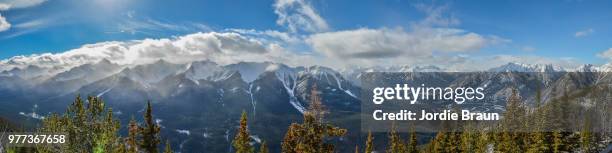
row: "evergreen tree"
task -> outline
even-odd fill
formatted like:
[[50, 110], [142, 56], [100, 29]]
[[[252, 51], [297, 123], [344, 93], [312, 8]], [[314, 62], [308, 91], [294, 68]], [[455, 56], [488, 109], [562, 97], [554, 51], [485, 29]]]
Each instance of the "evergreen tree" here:
[[407, 152], [410, 153], [418, 153], [417, 143], [418, 145], [417, 138], [417, 134], [415, 129], [413, 128], [412, 127], [410, 134], [410, 138], [409, 143], [407, 147]]
[[58, 147], [40, 146], [36, 148], [37, 152], [111, 152], [120, 145], [120, 139], [117, 134], [121, 123], [112, 116], [112, 109], [106, 108], [103, 101], [97, 97], [88, 97], [87, 101], [83, 101], [80, 96], [77, 96], [74, 102], [69, 106], [64, 115], [60, 116], [56, 114], [52, 114], [48, 116], [42, 121], [42, 125], [38, 130], [38, 132], [47, 133], [67, 133], [66, 140], [68, 142], [80, 142], [78, 143], [70, 143]]
[[173, 153], [171, 146], [169, 141], [167, 140], [165, 145], [164, 152], [162, 153]]
[[147, 106], [146, 111], [144, 115], [144, 119], [145, 127], [140, 127], [138, 131], [142, 139], [142, 141], [140, 141], [139, 146], [145, 151], [149, 153], [158, 153], [158, 148], [157, 148], [160, 143], [160, 136], [159, 138], [160, 127], [154, 122], [152, 114], [152, 107], [150, 102], [147, 102]]
[[565, 151], [564, 148], [565, 144], [564, 139], [562, 132], [555, 130], [553, 133], [553, 140], [552, 149], [553, 153], [560, 153], [564, 151]]
[[530, 153], [550, 152], [550, 144], [547, 138], [547, 132], [543, 132], [545, 131], [546, 120], [545, 118], [547, 109], [538, 107], [536, 110], [536, 112], [532, 113], [533, 119], [535, 123], [533, 125], [531, 129], [533, 130], [529, 133], [529, 140], [527, 152]]
[[128, 128], [127, 147], [127, 152], [130, 153], [135, 153], [139, 152], [139, 150], [137, 144], [138, 140], [137, 137], [139, 128], [134, 118], [132, 117], [129, 124]]
[[252, 153], [254, 152], [254, 148], [250, 144], [250, 136], [248, 132], [247, 125], [247, 115], [245, 111], [243, 111], [241, 117], [240, 122], [240, 126], [234, 139], [233, 144], [234, 149], [236, 149], [236, 153]]
[[286, 133], [282, 143], [281, 146], [282, 152], [287, 153], [295, 153], [296, 147], [298, 143], [298, 135], [297, 131], [301, 129], [300, 125], [296, 123], [292, 123], [289, 127]]
[[392, 125], [392, 128], [389, 134], [389, 148], [387, 149], [387, 153], [404, 153], [405, 151], [405, 145], [401, 139], [399, 134], [396, 129], [395, 125]]
[[128, 151], [125, 145], [124, 144], [120, 142], [118, 146], [115, 150], [114, 152], [117, 153], [127, 153]]
[[474, 152], [481, 153], [486, 153], [489, 148], [489, 144], [493, 141], [491, 141], [487, 132], [483, 131], [478, 134], [477, 142], [476, 143]]
[[260, 153], [269, 153], [269, 150], [267, 146], [267, 142], [265, 141], [263, 141], [260, 147], [259, 152]]
[[522, 148], [523, 137], [519, 131], [523, 130], [523, 126], [522, 121], [525, 114], [525, 110], [522, 104], [521, 99], [516, 89], [513, 89], [511, 94], [508, 98], [507, 103], [506, 110], [504, 113], [504, 119], [501, 121], [502, 127], [501, 141], [498, 146], [499, 150], [503, 152], [524, 152]]
[[432, 152], [437, 153], [447, 153], [448, 151], [448, 150], [452, 144], [449, 144], [449, 138], [446, 131], [439, 131], [434, 138], [431, 143], [432, 147]]
[[325, 112], [323, 110], [323, 106], [321, 100], [318, 96], [315, 85], [313, 89], [311, 96], [309, 109], [304, 112], [304, 119], [302, 124], [293, 123], [289, 128], [282, 143], [282, 152], [287, 153], [333, 153], [336, 147], [332, 144], [327, 143], [324, 141], [330, 137], [338, 137], [343, 136], [347, 133], [346, 129], [339, 128], [326, 123], [323, 120]]
[[584, 120], [582, 130], [580, 133], [581, 150], [583, 153], [587, 153], [594, 152], [593, 149], [593, 135], [591, 131], [591, 123], [590, 119], [587, 114], [587, 116]]
[[462, 133], [461, 134], [460, 138], [461, 140], [461, 151], [464, 152], [470, 153], [472, 152], [476, 152], [474, 151], [476, 148], [476, 142], [478, 138], [477, 133], [474, 132], [475, 129], [473, 129], [472, 124], [468, 123], [464, 128]]
[[365, 153], [372, 153], [374, 149], [373, 142], [373, 137], [371, 131], [369, 131], [368, 134], [366, 142]]

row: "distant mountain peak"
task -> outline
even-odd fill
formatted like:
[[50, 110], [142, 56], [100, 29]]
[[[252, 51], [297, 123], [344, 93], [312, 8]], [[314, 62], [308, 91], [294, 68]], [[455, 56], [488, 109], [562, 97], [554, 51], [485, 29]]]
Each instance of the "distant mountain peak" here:
[[501, 66], [489, 69], [489, 71], [494, 72], [564, 72], [565, 70], [564, 68], [550, 64], [527, 64], [514, 62], [510, 62], [506, 64]]
[[592, 64], [585, 64], [583, 65], [582, 65], [575, 69], [576, 72], [594, 72], [599, 71], [599, 68], [596, 66]]

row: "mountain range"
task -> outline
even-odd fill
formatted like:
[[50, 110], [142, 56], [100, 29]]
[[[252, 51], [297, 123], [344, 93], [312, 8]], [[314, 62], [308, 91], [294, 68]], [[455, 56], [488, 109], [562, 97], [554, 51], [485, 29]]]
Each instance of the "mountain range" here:
[[[584, 65], [574, 69], [568, 69], [552, 65], [537, 65], [510, 63], [484, 71], [475, 71], [475, 75], [464, 77], [457, 77], [446, 69], [430, 65], [379, 67], [344, 69], [334, 69], [322, 66], [292, 67], [281, 63], [265, 62], [244, 62], [222, 65], [209, 61], [198, 61], [187, 63], [173, 63], [163, 60], [141, 65], [121, 65], [104, 59], [94, 63], [85, 64], [69, 68], [29, 66], [4, 70], [0, 74], [0, 115], [13, 119], [35, 122], [52, 112], [63, 112], [65, 108], [77, 95], [102, 97], [113, 109], [123, 124], [134, 116], [141, 116], [145, 101], [153, 101], [156, 121], [165, 129], [162, 135], [174, 137], [171, 141], [179, 150], [192, 152], [203, 151], [225, 152], [231, 149], [230, 142], [241, 112], [246, 111], [254, 124], [249, 126], [255, 140], [265, 139], [270, 142], [280, 142], [287, 126], [294, 122], [301, 120], [301, 115], [307, 106], [314, 87], [320, 95], [327, 109], [329, 119], [353, 131], [359, 131], [359, 118], [362, 72], [439, 72], [406, 77], [412, 80], [427, 80], [448, 86], [476, 85], [488, 87], [487, 94], [493, 95], [486, 106], [476, 106], [472, 109], [484, 111], [503, 111], [505, 99], [509, 94], [511, 87], [518, 87], [523, 97], [528, 100], [532, 99], [538, 84], [548, 88], [544, 91], [544, 99], [550, 98], [553, 92], [565, 90], [570, 86], [576, 88], [596, 84], [600, 82], [612, 82], [612, 78], [604, 73], [612, 71], [612, 65], [608, 64], [600, 66]], [[359, 135], [350, 135], [338, 143], [352, 144], [359, 139]], [[535, 82], [525, 78], [532, 72], [543, 80]], [[588, 76], [573, 77], [566, 72], [587, 72]], [[279, 144], [270, 144], [270, 148], [280, 148]], [[496, 110], [488, 110], [483, 108], [493, 108]]]

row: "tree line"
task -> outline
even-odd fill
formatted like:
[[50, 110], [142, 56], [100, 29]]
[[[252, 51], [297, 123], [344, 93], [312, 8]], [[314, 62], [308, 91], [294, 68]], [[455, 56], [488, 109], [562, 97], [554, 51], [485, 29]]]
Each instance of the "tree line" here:
[[[510, 153], [560, 153], [571, 152], [594, 153], [605, 148], [610, 138], [607, 132], [596, 133], [592, 131], [592, 120], [588, 117], [594, 112], [591, 108], [583, 111], [583, 118], [573, 118], [568, 115], [579, 109], [578, 104], [571, 102], [572, 96], [567, 93], [544, 104], [542, 100], [540, 91], [536, 91], [535, 108], [529, 109], [518, 94], [517, 90], [512, 90], [511, 95], [507, 98], [506, 109], [504, 117], [499, 123], [492, 125], [478, 126], [474, 124], [466, 124], [461, 127], [462, 131], [441, 130], [428, 142], [418, 142], [417, 135], [413, 126], [407, 141], [401, 138], [395, 125], [388, 133], [386, 148], [375, 148], [372, 131], [367, 133], [365, 144], [355, 146], [354, 153], [361, 153], [383, 152], [392, 153], [487, 153], [491, 152]], [[294, 123], [289, 126], [282, 143], [281, 153], [330, 153], [337, 152], [334, 145], [329, 143], [331, 138], [345, 136], [348, 131], [339, 127], [335, 127], [324, 120], [325, 111], [320, 99], [313, 90], [311, 97], [309, 109], [304, 113], [303, 123]], [[246, 121], [246, 113], [243, 112], [238, 133], [233, 143], [237, 153], [254, 153], [253, 147], [250, 143]], [[569, 132], [574, 129], [567, 129], [577, 120], [581, 121], [579, 132]], [[265, 143], [260, 146], [260, 153], [267, 153], [268, 151]], [[598, 101], [595, 105], [607, 105], [605, 101]]]
[[[355, 146], [354, 153], [362, 153], [383, 152], [392, 153], [417, 153], [421, 152], [444, 153], [456, 153], [460, 152], [469, 153], [496, 152], [512, 153], [519, 152], [537, 153], [546, 152], [558, 153], [565, 152], [582, 152], [587, 153], [596, 152], [604, 147], [601, 142], [609, 142], [609, 136], [605, 133], [596, 133], [591, 130], [593, 125], [587, 117], [578, 119], [582, 121], [580, 132], [568, 132], [571, 123], [569, 115], [578, 108], [576, 104], [571, 102], [572, 96], [567, 93], [546, 103], [542, 103], [541, 92], [536, 93], [536, 107], [528, 108], [514, 89], [512, 93], [507, 99], [506, 108], [503, 119], [497, 124], [484, 127], [473, 124], [467, 124], [462, 127], [463, 131], [442, 131], [437, 133], [427, 142], [418, 142], [418, 136], [414, 127], [410, 127], [409, 136], [405, 141], [400, 135], [395, 125], [388, 133], [386, 148], [376, 148], [372, 132], [367, 133], [364, 144]], [[162, 139], [159, 134], [161, 130], [153, 119], [151, 102], [147, 102], [143, 123], [136, 122], [133, 117], [127, 126], [128, 135], [124, 137], [119, 135], [120, 123], [113, 115], [113, 109], [107, 107], [102, 99], [89, 96], [85, 101], [78, 95], [63, 115], [51, 114], [42, 120], [42, 126], [38, 128], [36, 132], [47, 133], [66, 133], [68, 143], [64, 145], [43, 145], [32, 148], [5, 148], [6, 152], [36, 152], [47, 153], [56, 152], [79, 153], [85, 152], [104, 153], [108, 152], [117, 153], [157, 153], [161, 151], [165, 153], [173, 153], [172, 148], [168, 141], [162, 146]], [[337, 152], [333, 139], [345, 136], [349, 131], [343, 128], [335, 126], [325, 120], [326, 110], [315, 88], [311, 92], [309, 108], [303, 113], [303, 123], [293, 123], [287, 127], [287, 131], [281, 143], [280, 151], [284, 153], [330, 153]], [[232, 142], [232, 151], [238, 153], [266, 153], [270, 152], [265, 139], [256, 149], [248, 128], [247, 113], [243, 112], [234, 138]], [[595, 112], [587, 109], [586, 113]], [[532, 130], [526, 132], [520, 130]]]
[[[120, 124], [119, 120], [114, 117], [112, 108], [107, 108], [104, 101], [97, 97], [89, 96], [85, 101], [78, 95], [70, 106], [69, 105], [65, 113], [61, 115], [54, 113], [44, 118], [41, 125], [36, 132], [43, 133], [62, 133], [66, 134], [66, 143], [62, 145], [39, 145], [35, 147], [19, 147], [5, 148], [6, 153], [36, 152], [41, 153], [55, 153], [59, 152], [66, 153], [82, 153], [86, 152], [101, 153], [138, 153], [142, 152], [151, 153], [158, 153], [161, 141], [160, 132], [160, 127], [154, 122], [152, 114], [153, 110], [150, 102], [148, 102], [144, 114], [144, 123], [138, 124], [133, 117], [128, 126], [128, 137], [121, 137], [119, 134]], [[173, 152], [167, 140], [163, 152], [168, 153]]]

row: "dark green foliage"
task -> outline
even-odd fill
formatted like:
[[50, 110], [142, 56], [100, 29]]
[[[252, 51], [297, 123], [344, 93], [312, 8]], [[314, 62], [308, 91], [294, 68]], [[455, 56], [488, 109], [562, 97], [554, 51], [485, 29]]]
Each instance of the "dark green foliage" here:
[[39, 129], [39, 132], [60, 133], [67, 133], [67, 142], [80, 142], [78, 143], [68, 143], [60, 147], [38, 147], [39, 152], [112, 152], [122, 144], [117, 133], [120, 126], [119, 121], [113, 118], [112, 109], [106, 108], [103, 101], [96, 97], [88, 97], [86, 103], [78, 95], [72, 105], [70, 105], [65, 114], [61, 116], [56, 114], [52, 114], [43, 120], [42, 125]]
[[311, 96], [311, 102], [308, 110], [304, 114], [304, 120], [302, 124], [293, 123], [289, 128], [282, 143], [282, 152], [287, 153], [333, 153], [335, 149], [334, 145], [327, 142], [325, 140], [331, 137], [337, 137], [344, 136], [348, 132], [344, 129], [334, 126], [330, 124], [324, 123], [323, 119], [325, 112], [320, 98], [319, 98], [315, 88], [313, 88]]
[[260, 146], [259, 153], [269, 153], [269, 150], [267, 146], [267, 142], [265, 141], [264, 140]]
[[150, 101], [149, 103], [148, 101], [146, 111], [144, 115], [144, 117], [145, 127], [140, 127], [139, 130], [138, 130], [142, 141], [139, 142], [139, 146], [145, 151], [149, 153], [158, 153], [158, 148], [157, 148], [160, 143], [160, 138], [159, 134], [160, 132], [160, 128], [154, 121], [152, 115], [152, 109]]
[[387, 150], [387, 153], [403, 153], [406, 151], [406, 147], [402, 140], [401, 139], [398, 132], [397, 131], [395, 125], [393, 125], [391, 130], [389, 134], [389, 146]]
[[371, 131], [369, 131], [368, 134], [366, 142], [365, 153], [372, 153], [373, 149], [374, 151], [373, 141], [373, 137]]
[[240, 122], [240, 126], [234, 139], [232, 143], [236, 153], [254, 153], [254, 149], [252, 145], [251, 147], [250, 140], [250, 134], [248, 133], [247, 124], [247, 115], [245, 111], [243, 111], [241, 117]]
[[164, 153], [173, 153], [171, 146], [169, 142], [170, 141], [166, 141], [166, 144], [164, 149]]
[[[160, 130], [159, 126], [154, 123], [152, 117], [152, 109], [151, 104], [147, 105], [147, 109], [144, 115], [146, 127], [140, 127], [133, 118], [128, 127], [128, 138], [121, 138], [118, 134], [120, 127], [120, 123], [113, 115], [112, 109], [105, 107], [105, 103], [98, 97], [88, 97], [86, 101], [82, 100], [80, 96], [77, 96], [74, 102], [71, 104], [63, 115], [53, 114], [46, 117], [42, 122], [42, 126], [38, 128], [38, 132], [45, 133], [63, 133], [67, 134], [67, 142], [71, 142], [60, 146], [39, 146], [36, 148], [37, 152], [56, 152], [79, 153], [85, 152], [104, 153], [135, 153], [143, 151], [150, 153], [157, 153], [157, 146], [159, 143], [159, 135]], [[169, 149], [169, 143], [166, 148]]]
[[418, 146], [417, 138], [417, 134], [414, 128], [412, 129], [411, 130], [410, 134], [410, 138], [407, 148], [407, 152], [410, 153], [418, 153], [418, 151], [417, 144]]

